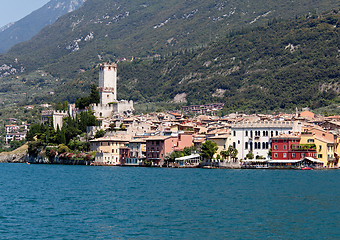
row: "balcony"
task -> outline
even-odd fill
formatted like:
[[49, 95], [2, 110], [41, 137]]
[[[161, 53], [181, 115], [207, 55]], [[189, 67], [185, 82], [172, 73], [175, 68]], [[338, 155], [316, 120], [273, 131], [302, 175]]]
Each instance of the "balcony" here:
[[291, 145], [291, 150], [294, 151], [316, 151], [316, 145], [314, 144], [301, 144], [299, 145]]

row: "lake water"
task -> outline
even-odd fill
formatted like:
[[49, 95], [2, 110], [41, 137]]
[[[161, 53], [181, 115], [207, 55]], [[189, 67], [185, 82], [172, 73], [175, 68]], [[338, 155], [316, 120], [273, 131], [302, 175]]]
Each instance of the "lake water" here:
[[323, 171], [273, 170], [173, 169], [105, 167], [13, 164], [0, 164], [0, 239], [180, 239], [340, 239], [340, 171], [336, 170]]

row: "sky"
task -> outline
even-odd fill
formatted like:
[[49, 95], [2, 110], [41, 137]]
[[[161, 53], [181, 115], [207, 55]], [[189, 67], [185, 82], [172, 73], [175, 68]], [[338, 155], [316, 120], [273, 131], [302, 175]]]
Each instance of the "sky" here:
[[17, 21], [26, 16], [35, 10], [39, 9], [41, 7], [51, 0], [0, 0], [0, 27], [1, 27], [11, 22], [13, 22]]

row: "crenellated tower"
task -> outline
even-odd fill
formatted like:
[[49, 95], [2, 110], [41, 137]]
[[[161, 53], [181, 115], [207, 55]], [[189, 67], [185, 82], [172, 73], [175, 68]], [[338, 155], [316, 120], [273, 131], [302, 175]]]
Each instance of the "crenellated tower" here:
[[93, 111], [96, 117], [101, 118], [112, 118], [113, 114], [118, 114], [131, 115], [134, 110], [133, 105], [133, 101], [122, 100], [118, 101], [117, 98], [117, 65], [114, 63], [104, 63], [99, 65], [99, 84], [98, 88], [100, 96], [100, 104], [91, 104], [90, 106]]
[[100, 102], [103, 106], [104, 105], [117, 101], [117, 65], [114, 63], [105, 63], [100, 65], [99, 74], [99, 87], [98, 87], [100, 95]]

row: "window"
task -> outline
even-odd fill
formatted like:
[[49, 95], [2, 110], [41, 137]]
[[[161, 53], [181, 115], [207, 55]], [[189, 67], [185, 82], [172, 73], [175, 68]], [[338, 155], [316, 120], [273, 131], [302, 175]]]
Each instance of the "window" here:
[[262, 149], [266, 149], [266, 143], [264, 141], [262, 144]]
[[266, 149], [270, 148], [269, 147], [269, 143], [267, 141], [266, 145]]
[[252, 139], [253, 135], [253, 132], [251, 130], [250, 132], [250, 136]]
[[278, 131], [276, 131], [276, 136], [279, 135]]
[[248, 136], [248, 131], [245, 131], [245, 136]]
[[322, 149], [322, 146], [320, 144], [319, 146], [319, 151], [323, 150]]
[[285, 153], [283, 153], [283, 158], [287, 158], [287, 154]]
[[233, 131], [233, 136], [236, 136], [236, 131]]
[[283, 149], [287, 150], [285, 149], [287, 149], [287, 145], [283, 145]]
[[238, 144], [240, 144], [240, 140], [238, 140]]
[[318, 158], [322, 158], [322, 154], [318, 154]]
[[287, 142], [286, 138], [285, 140], [284, 138], [283, 142]]
[[308, 139], [307, 142], [310, 143], [314, 143], [314, 139]]
[[264, 130], [263, 132], [263, 136], [266, 136], [266, 132]]
[[237, 143], [233, 142], [233, 148], [236, 148], [236, 144]]
[[248, 142], [246, 142], [245, 145], [245, 149], [248, 149]]
[[273, 131], [271, 131], [271, 137], [273, 137]]
[[305, 157], [305, 153], [301, 153], [301, 158], [304, 158]]
[[294, 154], [293, 152], [291, 155], [292, 158], [295, 158], [296, 156], [295, 152]]
[[277, 158], [278, 156], [278, 154], [276, 153], [274, 153], [274, 158]]
[[274, 149], [277, 150], [278, 149], [278, 145], [274, 145]]

